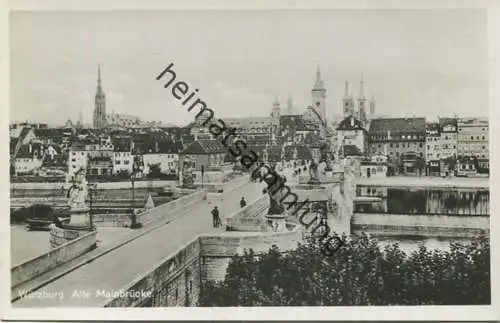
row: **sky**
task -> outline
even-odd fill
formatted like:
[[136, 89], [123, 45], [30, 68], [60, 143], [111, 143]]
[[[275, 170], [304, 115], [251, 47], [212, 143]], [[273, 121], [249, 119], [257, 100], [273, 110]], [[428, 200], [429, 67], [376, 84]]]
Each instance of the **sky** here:
[[366, 96], [375, 95], [377, 114], [387, 116], [421, 116], [432, 119], [442, 116], [488, 116], [488, 55], [485, 12], [478, 10], [274, 10], [196, 11], [166, 10], [162, 11], [12, 12], [10, 18], [10, 121], [26, 120], [62, 124], [69, 118], [76, 122], [80, 110], [85, 123], [92, 123], [97, 75], [97, 65], [101, 63], [103, 88], [107, 98], [107, 111], [135, 115], [143, 119], [181, 125], [190, 122], [194, 117], [155, 77], [172, 62], [178, 79], [186, 82], [191, 89], [199, 88], [198, 96], [221, 117], [269, 116], [274, 98], [278, 96], [284, 111], [289, 94], [299, 112], [311, 103], [311, 91], [318, 65], [327, 91], [326, 98], [327, 116], [341, 116], [345, 80], [349, 81], [351, 90], [356, 97], [359, 90], [359, 81], [363, 76]]

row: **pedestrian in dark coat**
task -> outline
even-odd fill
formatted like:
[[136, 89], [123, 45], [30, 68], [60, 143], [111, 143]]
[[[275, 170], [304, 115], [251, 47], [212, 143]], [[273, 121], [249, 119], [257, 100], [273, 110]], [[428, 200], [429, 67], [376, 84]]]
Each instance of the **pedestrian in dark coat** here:
[[212, 213], [213, 221], [213, 227], [219, 227], [221, 223], [221, 221], [219, 215], [219, 211], [217, 206], [215, 206], [211, 212]]

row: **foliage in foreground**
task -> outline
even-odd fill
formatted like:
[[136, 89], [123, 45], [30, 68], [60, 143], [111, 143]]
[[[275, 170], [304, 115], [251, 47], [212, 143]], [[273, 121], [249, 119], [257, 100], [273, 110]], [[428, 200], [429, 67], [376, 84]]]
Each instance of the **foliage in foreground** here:
[[333, 256], [326, 257], [320, 252], [320, 247], [312, 242], [302, 245], [295, 251], [281, 253], [275, 245], [265, 254], [257, 256], [251, 250], [243, 255], [234, 257], [229, 265], [225, 280], [221, 282], [204, 284], [200, 298], [200, 306], [339, 306], [362, 305], [469, 305], [490, 304], [490, 252], [489, 239], [485, 237], [476, 238], [469, 246], [451, 242], [450, 251], [430, 250], [423, 246], [408, 255], [399, 248], [398, 244], [390, 245], [381, 251], [376, 240], [364, 235], [350, 238]]

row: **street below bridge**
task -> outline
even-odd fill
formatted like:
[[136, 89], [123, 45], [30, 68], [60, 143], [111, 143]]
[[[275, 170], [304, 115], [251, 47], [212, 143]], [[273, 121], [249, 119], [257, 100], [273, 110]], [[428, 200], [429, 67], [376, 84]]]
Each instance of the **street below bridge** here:
[[[184, 210], [179, 211], [180, 214], [169, 215], [174, 219], [167, 224], [159, 226], [154, 230], [100, 257], [65, 275], [41, 288], [37, 292], [43, 292], [42, 297], [31, 298], [27, 297], [21, 298], [13, 303], [12, 306], [25, 308], [34, 307], [100, 307], [107, 301], [102, 296], [96, 295], [97, 291], [118, 292], [133, 280], [144, 274], [168, 255], [174, 252], [200, 234], [222, 232], [223, 228], [213, 228], [211, 210], [215, 206], [219, 207], [221, 219], [225, 222], [225, 218], [240, 208], [239, 201], [243, 196], [250, 203], [261, 195], [265, 184], [249, 182], [230, 191], [219, 194], [210, 194], [206, 200], [198, 202]], [[71, 297], [75, 291], [88, 293], [89, 297]], [[152, 217], [160, 217], [162, 214], [151, 214]], [[50, 297], [50, 295], [63, 295], [63, 297]]]

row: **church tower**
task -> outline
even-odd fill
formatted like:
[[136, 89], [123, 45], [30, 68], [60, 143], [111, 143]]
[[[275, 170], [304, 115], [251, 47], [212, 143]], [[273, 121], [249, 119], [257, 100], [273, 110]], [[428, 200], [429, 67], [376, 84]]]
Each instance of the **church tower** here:
[[273, 103], [273, 109], [272, 107], [271, 117], [274, 119], [272, 120], [276, 120], [279, 122], [280, 115], [281, 113], [280, 104], [277, 96], [276, 96]]
[[321, 77], [321, 73], [319, 67], [318, 67], [316, 75], [316, 80], [314, 84], [313, 88], [311, 92], [312, 98], [312, 106], [321, 117], [323, 121], [326, 121], [326, 89], [324, 88], [324, 84]]
[[363, 78], [361, 78], [360, 85], [360, 90], [358, 100], [359, 117], [360, 121], [364, 124], [366, 124], [367, 120], [367, 115], [368, 101], [365, 96], [364, 91], [364, 83]]
[[99, 64], [98, 68], [98, 72], [97, 91], [95, 97], [95, 108], [94, 113], [93, 124], [94, 128], [98, 129], [105, 128], [106, 124], [106, 100], [105, 95], [102, 89], [101, 78], [101, 70]]
[[372, 94], [370, 102], [370, 116], [373, 117], [375, 113], [375, 98], [373, 94]]
[[343, 101], [343, 117], [345, 118], [354, 114], [354, 101], [352, 96], [349, 90], [349, 85], [348, 81], [345, 81], [345, 91]]

